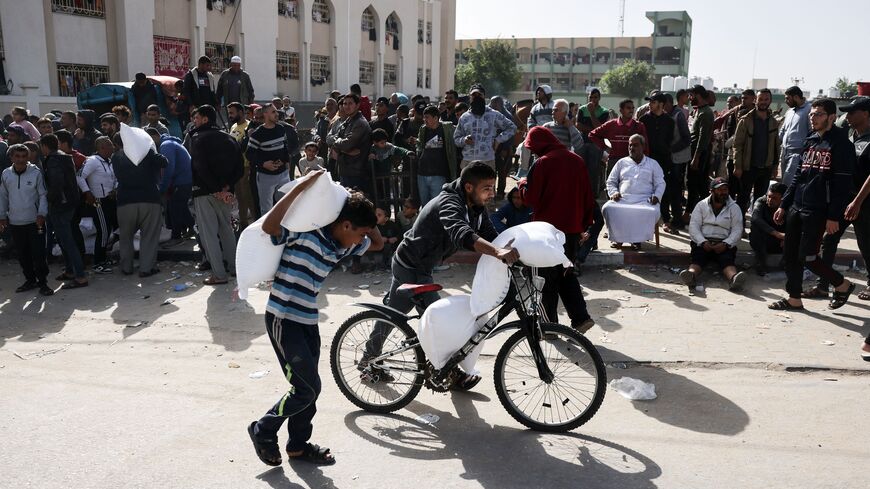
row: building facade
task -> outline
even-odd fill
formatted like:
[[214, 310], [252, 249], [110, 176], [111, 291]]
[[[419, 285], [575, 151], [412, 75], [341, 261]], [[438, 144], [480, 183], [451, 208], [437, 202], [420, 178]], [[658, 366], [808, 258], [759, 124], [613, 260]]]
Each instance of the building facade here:
[[376, 96], [398, 92], [436, 96], [453, 85], [455, 0], [15, 0], [0, 0], [0, 55], [6, 88], [0, 90], [0, 111], [15, 105], [26, 105], [32, 112], [41, 113], [51, 108], [74, 105], [77, 92], [101, 81], [131, 81], [137, 72], [180, 77], [195, 64], [200, 55], [209, 55], [214, 61], [212, 71], [218, 73], [228, 66], [231, 56], [240, 55], [243, 69], [250, 74], [258, 101], [285, 95], [296, 101], [322, 101], [331, 90], [347, 91], [350, 85], [359, 82], [365, 95]]
[[[505, 40], [513, 44], [522, 76], [518, 91], [522, 93], [532, 92], [538, 84], [550, 84], [555, 92], [571, 94], [585, 93], [587, 88], [597, 86], [604, 73], [623, 62], [632, 59], [646, 61], [655, 66], [657, 81], [663, 76], [687, 76], [690, 56], [692, 21], [686, 11], [652, 11], [645, 14], [653, 25], [653, 33], [647, 37], [513, 38]], [[456, 40], [455, 59], [457, 64], [464, 63], [462, 52], [469, 48], [474, 49], [482, 40]]]

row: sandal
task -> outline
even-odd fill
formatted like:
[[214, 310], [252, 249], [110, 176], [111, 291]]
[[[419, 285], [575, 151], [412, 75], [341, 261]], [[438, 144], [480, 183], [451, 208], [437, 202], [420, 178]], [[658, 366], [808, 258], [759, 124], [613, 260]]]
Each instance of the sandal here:
[[451, 389], [458, 391], [469, 391], [475, 387], [482, 379], [482, 377], [478, 375], [473, 375], [462, 372], [462, 377], [452, 384]]
[[253, 421], [247, 428], [248, 433], [254, 445], [255, 452], [260, 460], [267, 465], [272, 466], [280, 466], [282, 462], [282, 458], [276, 438], [263, 440], [256, 437], [254, 431], [257, 421]]
[[297, 455], [290, 455], [289, 449], [287, 452], [289, 461], [298, 460], [320, 465], [333, 465], [336, 461], [329, 448], [319, 446], [315, 444], [307, 443], [301, 454]]
[[847, 291], [843, 292], [833, 291], [832, 297], [828, 306], [829, 309], [837, 309], [845, 305], [849, 298], [856, 288], [856, 284], [851, 283]]
[[801, 298], [815, 299], [818, 298], [828, 298], [828, 291], [817, 286], [815, 286], [810, 289], [801, 293]]
[[790, 310], [794, 311], [798, 310], [802, 310], [804, 309], [803, 305], [799, 306], [795, 306], [788, 302], [788, 299], [781, 299], [777, 301], [768, 305], [768, 309], [782, 311]]
[[857, 295], [858, 299], [863, 300], [870, 300], [870, 286], [868, 286]]

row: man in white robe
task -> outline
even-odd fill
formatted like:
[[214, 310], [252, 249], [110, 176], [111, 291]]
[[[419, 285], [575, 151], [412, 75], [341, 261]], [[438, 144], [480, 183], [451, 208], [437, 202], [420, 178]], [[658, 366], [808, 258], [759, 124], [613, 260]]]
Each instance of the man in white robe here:
[[613, 242], [612, 247], [620, 248], [624, 242], [632, 243], [632, 249], [639, 250], [642, 242], [651, 239], [660, 216], [660, 200], [665, 190], [665, 181], [661, 166], [653, 159], [644, 154], [645, 140], [641, 135], [636, 134], [629, 138], [629, 156], [621, 159], [615, 164], [606, 182], [606, 188], [610, 201], [604, 204], [602, 210], [608, 230], [609, 239]]

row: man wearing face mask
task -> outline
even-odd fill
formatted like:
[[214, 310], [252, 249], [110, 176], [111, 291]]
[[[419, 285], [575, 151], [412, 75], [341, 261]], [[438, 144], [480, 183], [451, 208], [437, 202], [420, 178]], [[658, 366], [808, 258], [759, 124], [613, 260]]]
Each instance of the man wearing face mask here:
[[706, 264], [710, 261], [716, 262], [728, 284], [729, 290], [736, 291], [745, 283], [745, 273], [736, 271], [735, 262], [737, 247], [743, 232], [743, 214], [739, 207], [729, 196], [728, 180], [719, 176], [710, 183], [711, 194], [696, 205], [692, 213], [689, 226], [691, 253], [691, 264], [689, 268], [681, 271], [679, 275], [682, 282], [690, 288], [694, 288], [697, 279]]
[[471, 103], [470, 110], [462, 115], [459, 119], [459, 123], [454, 135], [454, 139], [456, 146], [462, 149], [462, 158], [460, 169], [464, 168], [474, 161], [481, 161], [495, 170], [495, 149], [501, 144], [512, 138], [516, 130], [516, 125], [502, 114], [486, 106], [485, 91], [481, 85], [473, 85], [470, 93]]

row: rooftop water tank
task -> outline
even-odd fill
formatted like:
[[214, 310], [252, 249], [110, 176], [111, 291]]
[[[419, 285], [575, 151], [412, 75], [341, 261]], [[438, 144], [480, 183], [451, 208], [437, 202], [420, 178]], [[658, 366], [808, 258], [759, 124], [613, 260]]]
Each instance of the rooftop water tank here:
[[666, 92], [671, 92], [675, 91], [675, 77], [667, 75], [661, 78], [660, 85], [660, 90]]

